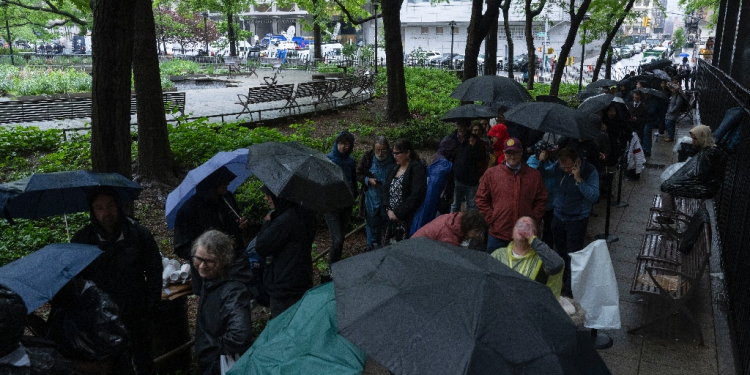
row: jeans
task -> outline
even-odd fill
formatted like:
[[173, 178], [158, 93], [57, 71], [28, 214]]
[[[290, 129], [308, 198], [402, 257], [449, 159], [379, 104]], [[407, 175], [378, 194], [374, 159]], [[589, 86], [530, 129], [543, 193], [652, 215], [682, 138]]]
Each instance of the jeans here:
[[344, 240], [344, 237], [350, 225], [352, 207], [346, 207], [325, 214], [325, 217], [329, 231], [330, 242], [329, 255], [329, 264], [333, 264], [341, 259]]
[[381, 206], [373, 212], [366, 210], [366, 220], [367, 244], [372, 248], [376, 248], [382, 246], [382, 237], [389, 220], [387, 214], [385, 207]]
[[461, 211], [461, 204], [465, 198], [467, 209], [471, 209], [475, 208], [475, 195], [478, 189], [478, 185], [471, 186], [460, 182], [457, 180], [455, 180], [454, 195], [454, 199], [453, 203], [451, 207], [451, 212], [456, 212]]
[[487, 253], [492, 254], [496, 249], [507, 247], [510, 242], [510, 240], [504, 240], [493, 236], [488, 234], [487, 245]]
[[651, 123], [647, 123], [645, 124], [644, 124], [642, 144], [642, 148], [644, 152], [651, 152], [653, 136], [653, 126]]
[[675, 134], [675, 120], [666, 120], [665, 125], [666, 123], [666, 127], [667, 137], [670, 138], [674, 138]]
[[589, 218], [576, 220], [564, 221], [554, 215], [552, 222], [552, 228], [556, 252], [562, 257], [565, 263], [565, 267], [563, 277], [564, 286], [563, 287], [563, 295], [572, 296], [571, 281], [571, 260], [569, 253], [575, 252], [583, 249], [584, 242]]

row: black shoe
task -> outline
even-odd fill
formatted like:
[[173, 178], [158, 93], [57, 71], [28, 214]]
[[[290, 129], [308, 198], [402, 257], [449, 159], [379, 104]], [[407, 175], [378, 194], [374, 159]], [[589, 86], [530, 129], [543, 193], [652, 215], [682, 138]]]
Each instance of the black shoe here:
[[647, 151], [644, 152], [645, 157], [651, 157], [651, 152]]

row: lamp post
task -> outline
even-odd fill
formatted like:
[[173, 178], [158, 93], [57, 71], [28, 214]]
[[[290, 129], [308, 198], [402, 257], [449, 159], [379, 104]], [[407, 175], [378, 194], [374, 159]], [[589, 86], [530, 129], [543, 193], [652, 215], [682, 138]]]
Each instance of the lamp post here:
[[10, 35], [8, 19], [7, 14], [7, 9], [8, 5], [7, 1], [2, 1], [0, 4], [4, 9], [5, 15], [5, 22], [7, 37], [8, 42], [11, 61], [11, 64], [15, 66], [14, 61], [12, 43], [11, 37]]
[[377, 14], [379, 2], [378, 0], [372, 0], [371, 3], [373, 8], [373, 12], [375, 17], [374, 22], [375, 22], [374, 49], [375, 76], [378, 74], [378, 40], [377, 42], [378, 34], [378, 21]]
[[450, 67], [452, 71], [454, 68], [454, 57], [453, 53], [454, 35], [454, 30], [456, 25], [457, 25], [455, 21], [451, 21], [450, 20], [449, 25], [451, 29], [451, 44], [450, 63]]
[[204, 23], [204, 30], [205, 46], [205, 50], [206, 56], [210, 56], [208, 44], [207, 25], [208, 12], [206, 11], [205, 11], [201, 14], [203, 15]]
[[585, 51], [585, 47], [586, 29], [585, 22], [586, 22], [591, 19], [590, 18], [589, 14], [585, 14], [582, 21], [584, 34], [581, 43], [582, 41], [582, 47], [581, 60], [579, 76], [579, 86], [578, 90], [579, 94], [582, 89], [582, 78], [584, 65]]

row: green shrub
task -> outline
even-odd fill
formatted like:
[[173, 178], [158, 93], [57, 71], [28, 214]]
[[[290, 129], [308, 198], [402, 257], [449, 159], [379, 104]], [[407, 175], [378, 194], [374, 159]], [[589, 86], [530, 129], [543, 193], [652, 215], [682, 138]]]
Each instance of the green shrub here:
[[[570, 83], [561, 83], [558, 95], [559, 98], [567, 102], [569, 107], [573, 108], [577, 108], [580, 102], [577, 96], [578, 92], [578, 85]], [[535, 100], [538, 95], [549, 95], [550, 89], [550, 85], [546, 84], [534, 83], [534, 90], [529, 91], [531, 95]]]
[[160, 63], [160, 70], [162, 75], [180, 76], [190, 74], [194, 74], [201, 70], [200, 65], [196, 62], [177, 59], [173, 59], [166, 62]]

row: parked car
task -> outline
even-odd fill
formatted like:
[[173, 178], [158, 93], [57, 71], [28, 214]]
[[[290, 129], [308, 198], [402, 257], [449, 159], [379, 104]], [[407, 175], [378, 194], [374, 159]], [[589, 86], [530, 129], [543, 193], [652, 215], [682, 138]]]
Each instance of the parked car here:
[[450, 64], [451, 58], [456, 56], [459, 55], [455, 53], [451, 55], [450, 53], [446, 54], [442, 54], [441, 56], [430, 61], [430, 65], [432, 66], [446, 68], [450, 67]]
[[625, 45], [627, 46], [623, 46], [620, 50], [620, 52], [623, 57], [623, 58], [627, 58], [632, 57], [635, 53], [632, 47]]
[[453, 59], [454, 69], [461, 69], [463, 68], [465, 56], [462, 54], [457, 54]]

